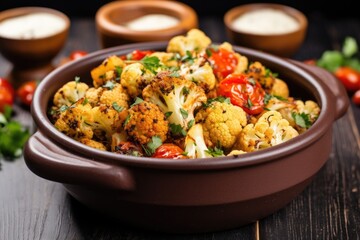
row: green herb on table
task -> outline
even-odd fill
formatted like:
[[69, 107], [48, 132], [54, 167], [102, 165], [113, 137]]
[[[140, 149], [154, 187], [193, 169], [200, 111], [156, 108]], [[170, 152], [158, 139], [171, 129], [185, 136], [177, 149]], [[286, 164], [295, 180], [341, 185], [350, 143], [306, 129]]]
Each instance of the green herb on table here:
[[25, 128], [17, 121], [11, 119], [11, 108], [8, 108], [4, 113], [0, 113], [0, 159], [4, 158], [10, 160], [20, 157], [22, 154], [23, 147], [26, 142], [30, 136], [29, 130]]

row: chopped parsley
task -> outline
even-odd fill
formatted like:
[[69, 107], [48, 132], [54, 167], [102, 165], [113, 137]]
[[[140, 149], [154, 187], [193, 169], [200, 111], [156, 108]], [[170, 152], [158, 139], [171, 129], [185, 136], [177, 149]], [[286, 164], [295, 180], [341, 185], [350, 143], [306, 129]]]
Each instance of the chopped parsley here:
[[143, 66], [154, 74], [157, 74], [157, 71], [160, 66], [161, 68], [160, 59], [158, 57], [154, 56], [146, 56], [140, 61], [143, 65]]
[[124, 110], [124, 107], [120, 106], [119, 106], [117, 102], [113, 102], [112, 105], [113, 108], [118, 112], [120, 112]]
[[149, 142], [145, 145], [142, 146], [147, 156], [151, 156], [155, 153], [156, 149], [162, 145], [162, 140], [157, 136], [153, 136]]
[[295, 121], [295, 123], [299, 126], [303, 128], [309, 128], [312, 124], [310, 120], [310, 118], [309, 114], [302, 113], [298, 113], [292, 112], [292, 116]]

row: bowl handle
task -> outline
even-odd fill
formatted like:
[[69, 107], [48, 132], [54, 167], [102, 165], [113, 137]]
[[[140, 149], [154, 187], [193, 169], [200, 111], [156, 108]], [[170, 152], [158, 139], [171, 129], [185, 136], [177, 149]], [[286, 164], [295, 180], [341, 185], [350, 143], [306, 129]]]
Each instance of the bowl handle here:
[[335, 111], [335, 119], [338, 119], [342, 117], [347, 111], [350, 104], [350, 103], [347, 92], [345, 88], [339, 80], [332, 74], [328, 71], [320, 67], [307, 64], [295, 60], [291, 60], [293, 63], [313, 74], [316, 78], [318, 80], [322, 83], [327, 86], [330, 91], [334, 96], [336, 102]]
[[134, 179], [130, 171], [122, 167], [107, 164], [92, 160], [89, 158], [83, 157], [67, 151], [45, 137], [42, 133], [38, 131], [30, 137], [25, 146], [24, 151], [24, 158], [27, 165], [32, 172], [46, 179], [59, 182], [66, 184], [83, 185], [108, 188], [120, 190], [133, 190], [135, 187]]

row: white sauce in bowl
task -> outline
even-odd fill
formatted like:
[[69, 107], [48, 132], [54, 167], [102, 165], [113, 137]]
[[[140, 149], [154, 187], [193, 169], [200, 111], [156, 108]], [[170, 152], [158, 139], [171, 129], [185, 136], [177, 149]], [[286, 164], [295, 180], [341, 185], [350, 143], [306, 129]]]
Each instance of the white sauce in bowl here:
[[164, 29], [169, 28], [175, 26], [179, 23], [179, 19], [176, 18], [168, 15], [160, 14], [148, 14], [150, 15], [145, 15], [131, 21], [124, 25], [128, 28], [132, 30], [141, 31], [148, 31]]
[[66, 22], [60, 17], [56, 15], [49, 13], [33, 13], [29, 14], [20, 16], [7, 19], [0, 22], [0, 36], [13, 39], [34, 39], [47, 37], [55, 34], [63, 30], [66, 26]]
[[297, 30], [299, 27], [299, 23], [294, 18], [280, 10], [272, 9], [264, 9], [254, 10], [243, 14], [234, 20], [232, 24], [233, 28], [240, 31], [247, 32], [255, 34], [260, 34], [264, 35], [269, 34], [281, 34], [291, 32]]

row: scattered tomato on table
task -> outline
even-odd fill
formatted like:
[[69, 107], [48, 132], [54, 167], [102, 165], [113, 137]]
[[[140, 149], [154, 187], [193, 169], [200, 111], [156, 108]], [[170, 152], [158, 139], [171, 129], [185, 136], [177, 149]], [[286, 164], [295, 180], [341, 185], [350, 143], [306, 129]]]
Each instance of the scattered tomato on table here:
[[81, 50], [75, 50], [71, 52], [69, 56], [69, 58], [72, 62], [72, 60], [76, 60], [81, 58], [87, 55], [88, 53], [87, 51]]
[[9, 106], [10, 108], [13, 104], [15, 99], [15, 91], [13, 87], [9, 81], [7, 79], [3, 78], [0, 77], [0, 112], [4, 112], [5, 108], [5, 106]]
[[20, 102], [26, 106], [30, 106], [33, 98], [33, 96], [37, 86], [37, 81], [33, 80], [23, 83], [16, 91], [16, 95]]
[[346, 37], [343, 44], [341, 51], [335, 50], [329, 50], [325, 51], [319, 59], [308, 59], [303, 62], [310, 65], [315, 65], [323, 68], [334, 74], [341, 82], [351, 97], [353, 103], [360, 106], [360, 102], [359, 97], [360, 93], [360, 58], [357, 57], [358, 51], [358, 46], [356, 40], [352, 37]]

